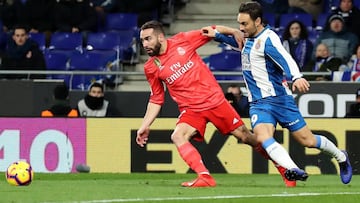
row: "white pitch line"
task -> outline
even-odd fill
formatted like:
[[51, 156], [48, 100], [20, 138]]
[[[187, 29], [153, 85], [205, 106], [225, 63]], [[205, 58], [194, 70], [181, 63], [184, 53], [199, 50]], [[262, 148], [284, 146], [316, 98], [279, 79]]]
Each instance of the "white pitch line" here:
[[340, 192], [336, 193], [302, 193], [292, 194], [288, 193], [280, 194], [275, 194], [253, 195], [244, 195], [212, 196], [188, 197], [175, 197], [153, 198], [139, 198], [119, 199], [97, 200], [82, 201], [60, 202], [52, 202], [55, 203], [103, 203], [124, 202], [138, 202], [157, 201], [162, 202], [160, 201], [182, 200], [197, 200], [218, 199], [226, 199], [247, 198], [251, 198], [272, 197], [287, 197], [308, 196], [314, 196], [335, 195], [360, 195], [360, 192]]

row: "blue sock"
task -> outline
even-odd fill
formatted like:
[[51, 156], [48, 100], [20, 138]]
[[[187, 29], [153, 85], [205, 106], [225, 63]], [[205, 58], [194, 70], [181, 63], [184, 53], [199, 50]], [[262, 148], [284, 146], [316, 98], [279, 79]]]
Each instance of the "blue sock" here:
[[319, 149], [320, 149], [321, 143], [321, 137], [318, 135], [314, 135], [316, 139], [317, 143], [316, 141], [316, 146], [315, 147]]

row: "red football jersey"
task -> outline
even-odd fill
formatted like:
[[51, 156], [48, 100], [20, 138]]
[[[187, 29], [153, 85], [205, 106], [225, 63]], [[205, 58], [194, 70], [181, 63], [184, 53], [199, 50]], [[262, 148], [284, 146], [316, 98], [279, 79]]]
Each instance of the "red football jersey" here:
[[159, 56], [152, 57], [145, 63], [144, 70], [147, 79], [151, 87], [151, 91], [150, 102], [161, 105], [164, 103], [165, 85], [171, 97], [178, 105], [180, 112], [184, 109], [188, 108], [194, 111], [201, 111], [213, 108], [221, 104], [225, 99], [223, 91], [208, 67], [195, 50], [212, 39], [202, 35], [200, 30], [195, 31], [183, 32], [167, 39], [167, 48], [166, 52]]

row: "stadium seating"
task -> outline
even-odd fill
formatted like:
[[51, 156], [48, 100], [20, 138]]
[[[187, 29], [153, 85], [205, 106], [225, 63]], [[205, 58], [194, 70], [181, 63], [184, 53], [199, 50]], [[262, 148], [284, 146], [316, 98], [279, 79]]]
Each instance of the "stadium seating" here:
[[46, 47], [46, 37], [44, 33], [40, 32], [36, 33], [29, 33], [29, 38], [33, 39], [38, 45], [41, 51], [45, 51]]
[[308, 30], [312, 30], [313, 26], [312, 17], [312, 15], [307, 13], [288, 13], [286, 14], [282, 14], [280, 15], [279, 26], [280, 29], [284, 29], [288, 24], [289, 23], [294, 20], [298, 20], [303, 23]]
[[271, 13], [265, 13], [263, 14], [264, 22], [267, 22], [272, 28], [276, 28], [276, 19], [275, 14]]
[[134, 63], [138, 61], [140, 49], [139, 48], [139, 41], [138, 14], [132, 13], [108, 13], [106, 16], [105, 31], [109, 32], [110, 31], [119, 33], [120, 37], [120, 47], [119, 45], [120, 54], [119, 56], [121, 60], [125, 62]]
[[309, 34], [308, 39], [313, 43], [311, 44], [315, 44], [315, 43], [321, 32], [321, 30], [314, 29], [312, 30], [311, 30], [307, 33]]
[[337, 7], [338, 7], [339, 3], [339, 0], [324, 0], [323, 5], [323, 9], [322, 13], [325, 13], [330, 14], [332, 10], [333, 9]]
[[[210, 54], [209, 61], [209, 66], [211, 71], [223, 71], [236, 72], [240, 72], [241, 70], [241, 56], [240, 52], [229, 50], [227, 51], [223, 51], [219, 53], [211, 55]], [[214, 77], [218, 80], [243, 80], [242, 76], [226, 75], [218, 75]]]
[[6, 49], [8, 38], [9, 40], [9, 34], [5, 32], [0, 31], [0, 50], [4, 51]]
[[80, 54], [83, 50], [83, 37], [81, 33], [72, 33], [56, 32], [51, 35], [50, 44], [48, 48], [48, 51], [53, 52], [60, 52], [65, 54], [70, 57], [74, 52], [80, 52]]
[[325, 27], [327, 23], [327, 21], [329, 14], [327, 13], [322, 13], [320, 14], [319, 14], [317, 19], [316, 26], [316, 28], [315, 26], [316, 30], [323, 30]]
[[[45, 52], [44, 55], [47, 70], [54, 71], [67, 71], [68, 69], [69, 63], [69, 59], [67, 55], [63, 53], [51, 52]], [[48, 74], [47, 77], [49, 79], [62, 79], [68, 86], [69, 84], [70, 75], [62, 74]]]
[[120, 41], [119, 36], [116, 32], [98, 32], [94, 33], [89, 33], [87, 38], [86, 47], [87, 50], [116, 50], [117, 47]]
[[131, 30], [126, 30], [128, 31], [123, 30], [125, 31], [119, 31], [117, 32], [119, 36], [120, 40], [119, 44], [120, 58], [121, 61], [132, 63], [136, 62], [139, 52], [140, 48], [137, 40], [136, 39], [136, 38]]
[[[96, 33], [89, 33], [86, 48], [87, 51], [102, 54], [108, 57], [111, 62], [108, 67], [109, 71], [119, 71], [123, 70], [122, 61], [123, 57], [122, 56], [122, 52], [120, 44], [120, 34], [117, 32], [100, 32]], [[109, 84], [114, 84], [116, 76], [112, 75], [111, 77], [107, 77], [105, 83]]]
[[[107, 55], [102, 53], [89, 51], [86, 51], [82, 53], [73, 53], [70, 58], [69, 66], [69, 70], [74, 71], [108, 71], [108, 67], [112, 65], [114, 59], [112, 55]], [[102, 75], [87, 74], [85, 75], [73, 75], [70, 86], [73, 89], [77, 89], [86, 90], [90, 86], [92, 82], [102, 80], [108, 76]]]
[[138, 14], [132, 13], [109, 13], [106, 15], [105, 30], [108, 31], [113, 30], [117, 31], [126, 30], [132, 30], [136, 31], [138, 28]]

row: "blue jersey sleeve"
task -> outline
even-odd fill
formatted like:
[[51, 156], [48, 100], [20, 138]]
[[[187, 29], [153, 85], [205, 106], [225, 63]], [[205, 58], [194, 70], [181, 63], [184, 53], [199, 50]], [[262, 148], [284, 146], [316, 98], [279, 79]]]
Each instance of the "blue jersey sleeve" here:
[[238, 44], [233, 36], [230, 36], [219, 33], [216, 33], [215, 36], [214, 40], [218, 42], [225, 43], [233, 47], [238, 48], [239, 48]]

